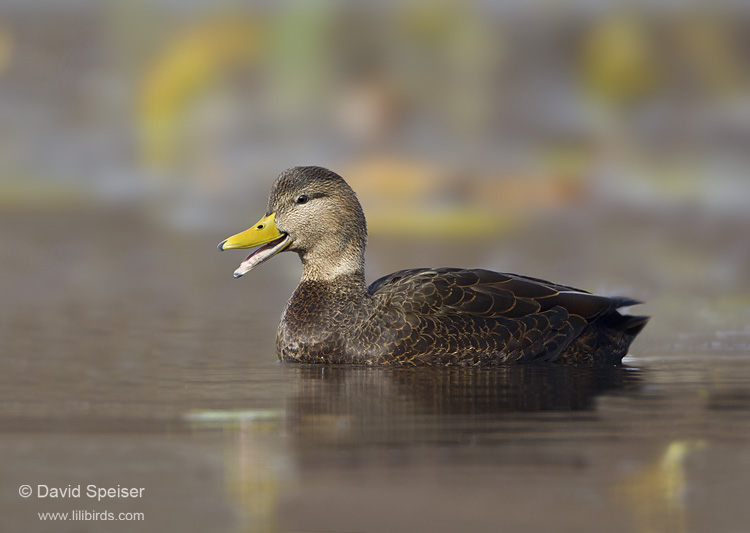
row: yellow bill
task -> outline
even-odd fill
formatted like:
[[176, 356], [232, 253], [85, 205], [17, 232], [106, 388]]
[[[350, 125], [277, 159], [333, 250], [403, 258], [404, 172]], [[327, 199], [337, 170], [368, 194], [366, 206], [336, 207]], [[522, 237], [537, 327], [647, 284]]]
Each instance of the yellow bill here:
[[234, 277], [238, 278], [285, 249], [291, 242], [289, 236], [278, 231], [275, 222], [275, 212], [259, 220], [254, 226], [223, 241], [218, 246], [219, 250], [252, 248], [257, 246], [261, 246], [249, 255], [234, 272]]

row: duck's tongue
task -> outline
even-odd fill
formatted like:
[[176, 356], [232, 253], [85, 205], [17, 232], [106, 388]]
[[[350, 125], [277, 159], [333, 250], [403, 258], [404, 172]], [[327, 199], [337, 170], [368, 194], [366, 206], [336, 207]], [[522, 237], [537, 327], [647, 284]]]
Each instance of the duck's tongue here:
[[287, 235], [283, 235], [275, 240], [263, 245], [256, 249], [242, 261], [239, 267], [234, 272], [234, 278], [238, 278], [250, 271], [254, 268], [272, 257], [281, 251], [289, 245], [291, 240]]

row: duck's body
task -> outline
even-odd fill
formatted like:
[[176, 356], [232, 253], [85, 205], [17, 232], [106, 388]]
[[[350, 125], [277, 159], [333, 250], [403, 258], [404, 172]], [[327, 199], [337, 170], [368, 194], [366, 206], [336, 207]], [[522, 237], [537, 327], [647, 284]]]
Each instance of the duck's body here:
[[344, 276], [327, 282], [303, 281], [290, 299], [277, 332], [277, 349], [281, 360], [314, 363], [335, 363], [413, 365], [489, 365], [532, 362], [598, 363], [613, 364], [620, 362], [633, 339], [645, 323], [645, 318], [621, 316], [615, 308], [636, 302], [602, 297], [535, 279], [489, 271], [443, 268], [399, 271], [377, 281], [367, 288], [361, 276]]
[[648, 318], [621, 315], [616, 308], [637, 303], [630, 299], [599, 296], [574, 288], [527, 277], [476, 269], [470, 270], [451, 268], [403, 270], [384, 277], [367, 287], [364, 275], [365, 219], [355, 195], [341, 177], [320, 167], [299, 167], [283, 172], [273, 187], [267, 215], [256, 226], [221, 243], [220, 249], [266, 245], [249, 256], [235, 273], [237, 278], [284, 249], [298, 252], [303, 262], [302, 280], [288, 303], [277, 331], [277, 350], [281, 360], [311, 363], [389, 365], [492, 365], [532, 362], [618, 364]]

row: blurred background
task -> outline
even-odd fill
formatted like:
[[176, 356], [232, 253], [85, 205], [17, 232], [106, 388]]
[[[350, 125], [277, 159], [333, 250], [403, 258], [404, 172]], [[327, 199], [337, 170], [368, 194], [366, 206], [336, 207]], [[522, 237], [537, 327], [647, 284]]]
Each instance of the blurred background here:
[[[475, 1], [411, 1], [0, 0], [0, 366], [0, 468], [11, 469], [0, 506], [18, 504], [10, 479], [28, 482], [28, 472], [55, 472], [63, 486], [79, 471], [121, 482], [110, 458], [141, 466], [153, 486], [170, 481], [160, 498], [184, 512], [186, 500], [199, 512], [207, 479], [217, 487], [209, 504], [229, 522], [235, 511], [270, 531], [284, 484], [296, 476], [315, 488], [326, 473], [297, 463], [296, 447], [320, 440], [360, 445], [404, 432], [389, 416], [338, 415], [374, 395], [353, 402], [343, 386], [276, 366], [273, 331], [301, 272], [297, 257], [285, 253], [238, 281], [230, 276], [244, 255], [215, 252], [217, 243], [261, 218], [273, 179], [284, 169], [296, 165], [323, 165], [343, 175], [360, 195], [370, 230], [366, 277], [371, 281], [396, 269], [426, 266], [480, 267], [531, 275], [598, 292], [634, 297], [648, 302], [634, 312], [653, 316], [625, 363], [658, 371], [609, 381], [648, 381], [649, 400], [613, 398], [586, 431], [564, 417], [545, 438], [533, 416], [512, 453], [530, 470], [506, 470], [507, 462], [493, 463], [500, 475], [528, 486], [518, 493], [480, 476], [481, 494], [534, 495], [551, 505], [547, 520], [575, 520], [576, 504], [607, 516], [606, 487], [623, 485], [643, 531], [685, 531], [682, 464], [703, 449], [707, 435], [724, 440], [700, 466], [705, 488], [748, 461], [739, 436], [750, 411], [746, 383], [728, 358], [750, 353], [750, 10], [746, 2]], [[374, 476], [417, 460], [416, 492], [433, 485], [444, 454], [439, 447], [433, 461], [389, 453], [372, 460]], [[337, 484], [351, 472], [351, 452], [331, 459], [330, 490], [344, 498], [378, 501], [356, 491], [359, 479]], [[708, 492], [693, 517], [710, 525], [714, 504], [730, 507], [722, 516], [741, 517], [744, 505]], [[380, 395], [393, 376], [350, 375], [339, 379], [368, 384]], [[613, 435], [623, 446], [580, 448], [574, 432], [590, 440]], [[465, 460], [470, 465], [496, 459], [501, 447], [494, 440], [488, 450]], [[474, 473], [459, 469], [441, 481], [467, 480], [467, 494], [475, 494]], [[218, 530], [187, 513], [182, 531]], [[533, 381], [521, 383], [519, 405], [535, 404]], [[421, 504], [430, 517], [435, 502], [456, 498], [448, 490]], [[518, 521], [537, 517], [541, 531], [551, 524], [521, 505]], [[386, 477], [373, 493], [386, 494], [401, 482]], [[306, 502], [308, 491], [286, 498], [289, 511]], [[687, 353], [697, 354], [697, 365], [668, 366]], [[583, 464], [590, 493], [567, 490], [582, 479]], [[529, 472], [550, 481], [542, 494]], [[23, 514], [14, 529], [29, 531], [29, 517]], [[635, 426], [644, 440], [623, 440]], [[549, 376], [542, 375], [535, 389], [548, 388]], [[62, 471], [56, 453], [74, 467]], [[587, 521], [571, 530], [597, 530]], [[120, 437], [118, 449], [104, 434]]]
[[[332, 167], [352, 183], [366, 209], [371, 233], [370, 275], [438, 260], [440, 264], [514, 270], [596, 290], [618, 290], [656, 302], [666, 291], [677, 314], [693, 307], [695, 297], [709, 294], [721, 316], [698, 310], [715, 325], [739, 314], [748, 319], [748, 231], [750, 136], [750, 12], [739, 2], [622, 5], [605, 2], [322, 2], [149, 1], [126, 2], [3, 0], [0, 15], [0, 203], [3, 212], [79, 213], [95, 209], [101, 217], [128, 210], [146, 224], [219, 240], [259, 219], [272, 181], [282, 169], [303, 163]], [[23, 285], [7, 265], [21, 260], [3, 257], [5, 292]], [[37, 251], [59, 284], [61, 261], [49, 261], [50, 248]], [[89, 278], [84, 287], [65, 285], [70, 294], [98, 290]], [[32, 280], [21, 292], [23, 299], [42, 287]], [[187, 269], [185, 262], [176, 260], [163, 268]], [[3, 243], [4, 254], [19, 255], [19, 249]], [[388, 252], [401, 246], [415, 255]], [[132, 268], [117, 276], [142, 276]]]

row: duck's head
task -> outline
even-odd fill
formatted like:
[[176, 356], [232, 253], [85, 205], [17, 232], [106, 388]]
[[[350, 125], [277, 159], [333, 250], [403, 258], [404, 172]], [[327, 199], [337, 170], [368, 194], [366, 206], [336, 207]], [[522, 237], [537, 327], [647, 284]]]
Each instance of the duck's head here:
[[241, 264], [233, 274], [236, 279], [280, 252], [293, 251], [299, 254], [303, 263], [303, 276], [312, 279], [330, 279], [339, 275], [358, 272], [363, 269], [363, 258], [367, 235], [365, 216], [353, 190], [338, 174], [320, 167], [295, 167], [285, 171], [278, 177], [271, 190], [266, 215], [252, 227], [221, 242], [218, 247], [220, 251], [229, 249], [258, 247]]

